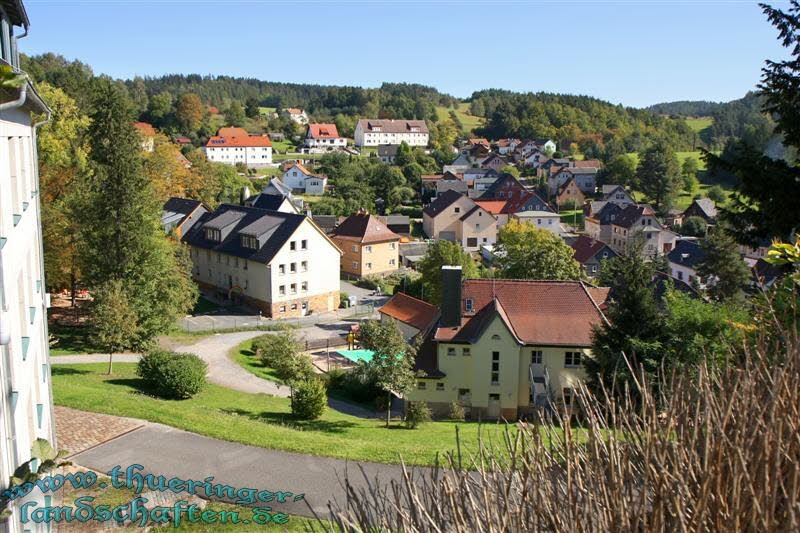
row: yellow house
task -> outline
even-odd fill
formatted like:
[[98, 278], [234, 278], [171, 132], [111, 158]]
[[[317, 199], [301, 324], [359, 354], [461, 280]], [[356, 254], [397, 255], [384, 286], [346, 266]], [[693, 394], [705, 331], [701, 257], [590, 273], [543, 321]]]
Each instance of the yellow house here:
[[362, 210], [344, 220], [334, 231], [331, 238], [342, 251], [341, 272], [350, 277], [362, 277], [370, 275], [384, 276], [397, 270], [399, 266], [399, 248], [400, 236], [394, 233], [376, 217]]
[[454, 402], [462, 405], [473, 418], [500, 418], [513, 419], [526, 416], [550, 402], [570, 406], [578, 383], [585, 378], [583, 362], [590, 354], [592, 328], [605, 320], [602, 309], [610, 291], [606, 288], [594, 288], [577, 281], [492, 280], [461, 280], [461, 268], [445, 266], [443, 270], [443, 300], [439, 324], [418, 351], [415, 368], [419, 377], [415, 387], [408, 395], [409, 400], [427, 402], [436, 415], [445, 414]]

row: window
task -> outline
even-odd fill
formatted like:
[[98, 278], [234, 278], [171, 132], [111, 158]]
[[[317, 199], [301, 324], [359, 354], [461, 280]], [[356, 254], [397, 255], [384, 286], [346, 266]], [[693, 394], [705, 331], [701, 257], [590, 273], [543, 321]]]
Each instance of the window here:
[[305, 281], [301, 283], [301, 290], [304, 292], [308, 291], [308, 283], [309, 282]]
[[354, 269], [358, 269], [359, 263], [357, 262], [353, 262], [352, 264], [352, 268]]
[[285, 285], [280, 285], [279, 288], [279, 294], [283, 296], [284, 295], [286, 294], [286, 289]]
[[470, 389], [459, 389], [458, 392], [458, 400], [462, 402], [469, 402], [470, 400], [471, 392], [470, 394]]
[[358, 246], [354, 245], [352, 247], [352, 252], [358, 252]]
[[286, 271], [285, 264], [281, 264], [280, 266], [279, 264], [279, 273], [280, 275], [284, 275]]
[[290, 266], [290, 272], [292, 273], [296, 273], [297, 271], [297, 264], [295, 263], [291, 263]]
[[306, 239], [302, 239], [304, 240], [301, 240], [301, 249], [303, 250], [307, 250], [308, 248], [307, 244], [307, 240]]
[[221, 238], [221, 233], [219, 229], [207, 228], [205, 230], [205, 235], [206, 239], [212, 241], [216, 242], [220, 242]]
[[295, 303], [296, 304], [292, 304], [291, 307], [292, 310], [297, 310], [297, 304]]
[[464, 304], [465, 302], [465, 311], [467, 312], [471, 312], [473, 311], [473, 307], [474, 301], [470, 298], [466, 298]]
[[217, 263], [221, 263], [221, 259], [222, 255], [218, 253], [217, 253], [216, 257], [217, 261]]
[[282, 306], [280, 306], [279, 312], [284, 313], [286, 312], [286, 306], [284, 305]]
[[290, 290], [292, 294], [296, 294], [297, 292], [297, 285], [296, 283], [292, 283], [290, 286]]
[[368, 270], [372, 269], [372, 264], [373, 263], [369, 262], [367, 264], [366, 262], [366, 267]]
[[419, 390], [426, 390], [426, 383], [421, 381], [419, 383], [418, 381], [417, 388]]
[[258, 242], [257, 238], [251, 235], [242, 235], [241, 238], [242, 246], [246, 248], [253, 249], [258, 249]]
[[458, 214], [459, 212], [460, 214], [460, 207], [455, 207], [454, 209], [454, 213]]
[[462, 349], [462, 356], [470, 356], [471, 354], [471, 348], [469, 347], [465, 347], [463, 348]]
[[492, 352], [491, 375], [491, 385], [499, 385], [499, 352], [495, 351]]
[[390, 259], [389, 261], [389, 265], [395, 265], [395, 259]]
[[565, 352], [565, 356], [564, 363], [565, 368], [575, 368], [581, 366], [581, 352]]
[[438, 382], [436, 384], [436, 390], [439, 391], [444, 391], [444, 383]]
[[501, 339], [500, 335], [496, 334], [495, 334], [490, 338], [493, 340], [501, 340]]
[[291, 241], [290, 244], [290, 251], [296, 251], [296, 241]]
[[540, 350], [532, 350], [531, 353], [531, 364], [542, 364], [543, 360], [543, 352]]
[[372, 251], [372, 247], [373, 246], [369, 245], [365, 247], [365, 252], [367, 253], [371, 253]]
[[563, 402], [565, 406], [570, 407], [572, 404], [574, 393], [572, 388], [562, 388], [562, 394]]
[[447, 355], [450, 356], [454, 356], [456, 355], [456, 351], [455, 347], [448, 347], [447, 350]]
[[302, 272], [306, 272], [308, 270], [308, 266], [307, 261], [302, 261], [301, 264], [301, 270]]
[[396, 247], [396, 243], [392, 242], [391, 244], [390, 242], [390, 247], [391, 249], [395, 249]]

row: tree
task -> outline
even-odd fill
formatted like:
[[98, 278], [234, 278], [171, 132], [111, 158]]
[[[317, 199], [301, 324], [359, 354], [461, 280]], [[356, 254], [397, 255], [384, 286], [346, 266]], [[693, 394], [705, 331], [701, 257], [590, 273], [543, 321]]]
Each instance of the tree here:
[[183, 128], [185, 133], [191, 133], [198, 130], [205, 114], [205, 109], [202, 102], [197, 94], [191, 93], [184, 93], [179, 96], [177, 101], [175, 113], [179, 125]]
[[144, 154], [144, 172], [152, 185], [157, 198], [162, 202], [172, 196], [194, 198], [199, 199], [204, 185], [202, 177], [188, 167], [178, 147], [160, 135], [155, 142], [153, 152]]
[[260, 108], [258, 99], [254, 98], [247, 98], [244, 111], [247, 118], [258, 118], [260, 115]]
[[637, 172], [637, 178], [641, 191], [654, 202], [656, 210], [661, 213], [665, 213], [671, 206], [678, 189], [679, 177], [679, 166], [677, 157], [672, 149], [663, 144], [656, 144], [641, 154]]
[[243, 126], [246, 118], [245, 111], [240, 103], [234, 100], [225, 111], [224, 116], [228, 125], [240, 127]]
[[726, 200], [726, 196], [724, 191], [720, 185], [715, 185], [709, 189], [707, 194], [708, 198], [714, 201], [718, 205], [724, 204]]
[[444, 240], [437, 240], [429, 245], [425, 255], [419, 263], [419, 270], [422, 274], [423, 284], [423, 299], [434, 304], [441, 304], [441, 267], [447, 265], [462, 266], [462, 275], [463, 279], [480, 278], [480, 271], [470, 255], [458, 243]]
[[173, 98], [171, 93], [164, 91], [162, 91], [150, 98], [148, 109], [148, 116], [153, 123], [161, 125], [166, 118], [172, 113], [173, 103]]
[[555, 234], [549, 231], [538, 228], [528, 222], [521, 222], [512, 219], [499, 230], [495, 252], [496, 277], [511, 279], [574, 280], [582, 278], [582, 270], [580, 264], [573, 259], [574, 250]]
[[602, 182], [606, 184], [615, 184], [622, 185], [626, 187], [635, 187], [637, 161], [634, 155], [628, 154], [622, 154], [612, 158], [601, 172]]
[[[798, 228], [797, 214], [800, 210], [800, 166], [766, 156], [753, 143], [743, 142], [726, 158], [717, 156], [710, 152], [703, 152], [711, 173], [726, 172], [733, 174], [739, 180], [728, 206], [721, 210], [721, 218], [727, 222], [737, 241], [743, 244], [754, 245], [763, 239], [776, 237], [787, 242]], [[800, 61], [800, 47], [796, 46], [800, 38], [800, 1], [791, 0], [788, 9], [784, 11], [762, 4], [762, 8], [768, 19], [777, 28], [782, 45], [788, 49], [789, 58], [781, 61], [767, 61], [762, 71], [759, 96], [763, 98], [765, 111], [773, 115], [776, 123], [775, 131], [782, 135], [784, 145], [788, 148], [800, 149], [800, 105], [798, 98], [800, 83], [800, 71], [797, 66]]]
[[683, 220], [680, 231], [682, 235], [698, 237], [703, 237], [706, 235], [707, 227], [707, 222], [702, 217], [696, 216], [690, 216]]
[[80, 256], [82, 277], [92, 290], [115, 280], [136, 289], [128, 293], [129, 304], [137, 316], [137, 346], [143, 347], [173, 326], [175, 320], [191, 309], [197, 297], [197, 289], [189, 275], [190, 269], [177, 244], [167, 240], [161, 226], [161, 204], [155, 197], [152, 186], [143, 170], [140, 141], [133, 124], [129, 101], [121, 89], [107, 80], [98, 79], [93, 93], [91, 123], [88, 132], [90, 141], [92, 174], [88, 181], [86, 194], [81, 198]]
[[699, 188], [699, 182], [697, 176], [699, 169], [698, 161], [692, 157], [687, 157], [684, 161], [681, 167], [681, 171], [683, 180], [683, 189], [690, 195], [694, 195]]
[[380, 388], [387, 392], [387, 412], [386, 427], [389, 427], [391, 415], [391, 394], [405, 395], [414, 384], [413, 364], [415, 353], [414, 349], [406, 343], [395, 321], [368, 320], [360, 325], [359, 334], [359, 341], [362, 347], [373, 352], [372, 359], [366, 364], [369, 373]]
[[642, 253], [644, 244], [643, 240], [637, 239], [624, 249], [620, 255], [606, 262], [600, 276], [601, 285], [610, 287], [612, 298], [605, 313], [607, 320], [593, 330], [592, 356], [584, 361], [588, 377], [587, 385], [596, 392], [606, 387], [616, 394], [623, 393], [626, 387], [635, 392], [634, 375], [642, 371], [652, 376], [658, 370], [663, 354], [663, 319], [658, 309], [654, 289], [653, 279], [655, 272], [654, 264], [645, 260]]
[[108, 370], [107, 374], [112, 374], [113, 354], [133, 348], [136, 344], [138, 327], [136, 314], [130, 303], [123, 284], [122, 280], [111, 280], [102, 286], [96, 291], [91, 313], [92, 335], [92, 342], [99, 348], [109, 354]]
[[701, 241], [700, 245], [705, 255], [696, 268], [699, 277], [708, 288], [709, 294], [716, 300], [740, 299], [743, 295], [743, 290], [749, 281], [751, 274], [750, 270], [742, 258], [736, 243], [723, 229], [719, 229], [710, 233]]
[[500, 170], [500, 175], [507, 174], [512, 176], [517, 179], [519, 179], [521, 175], [520, 171], [516, 166], [510, 165], [504, 165]]

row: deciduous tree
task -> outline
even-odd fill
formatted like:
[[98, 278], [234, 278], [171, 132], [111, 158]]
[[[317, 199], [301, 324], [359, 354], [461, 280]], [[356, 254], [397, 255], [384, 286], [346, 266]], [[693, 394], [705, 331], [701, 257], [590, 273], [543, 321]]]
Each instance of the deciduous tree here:
[[425, 255], [420, 262], [418, 270], [422, 273], [423, 285], [423, 299], [434, 304], [439, 304], [441, 300], [441, 267], [447, 265], [462, 266], [462, 275], [463, 279], [480, 278], [480, 271], [472, 258], [458, 243], [444, 240], [437, 240], [430, 244]]
[[751, 278], [751, 271], [743, 260], [735, 241], [722, 229], [717, 229], [701, 241], [701, 248], [705, 254], [704, 258], [699, 262], [696, 268], [698, 275], [708, 287], [708, 293], [717, 301], [742, 298], [744, 289]]
[[183, 128], [185, 133], [192, 133], [199, 129], [205, 114], [205, 109], [203, 104], [198, 95], [193, 93], [184, 93], [179, 96], [177, 101], [175, 113], [179, 125]]
[[520, 222], [516, 220], [511, 220], [500, 229], [495, 250], [496, 277], [511, 279], [574, 280], [582, 278], [582, 271], [579, 263], [573, 259], [574, 250], [563, 241], [560, 237], [549, 231], [540, 229], [528, 222]]
[[109, 376], [113, 369], [113, 354], [131, 349], [137, 344], [138, 336], [138, 326], [136, 313], [132, 307], [122, 280], [117, 279], [108, 281], [96, 290], [91, 312], [92, 342], [99, 348], [109, 354], [108, 372]]

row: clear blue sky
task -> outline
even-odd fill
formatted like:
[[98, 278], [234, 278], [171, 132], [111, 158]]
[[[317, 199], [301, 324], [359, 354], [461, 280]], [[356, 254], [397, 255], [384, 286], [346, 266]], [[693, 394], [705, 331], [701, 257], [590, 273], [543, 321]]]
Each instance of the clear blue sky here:
[[754, 2], [732, 1], [472, 1], [408, 1], [132, 0], [24, 0], [32, 23], [30, 36], [20, 43], [24, 52], [34, 54], [49, 51], [87, 62], [96, 72], [122, 78], [170, 73], [226, 74], [266, 80], [375, 87], [383, 81], [421, 82], [461, 98], [483, 88], [587, 94], [624, 105], [643, 106], [665, 101], [698, 99], [724, 101], [741, 97], [757, 83], [764, 59], [786, 57], [773, 30]]

